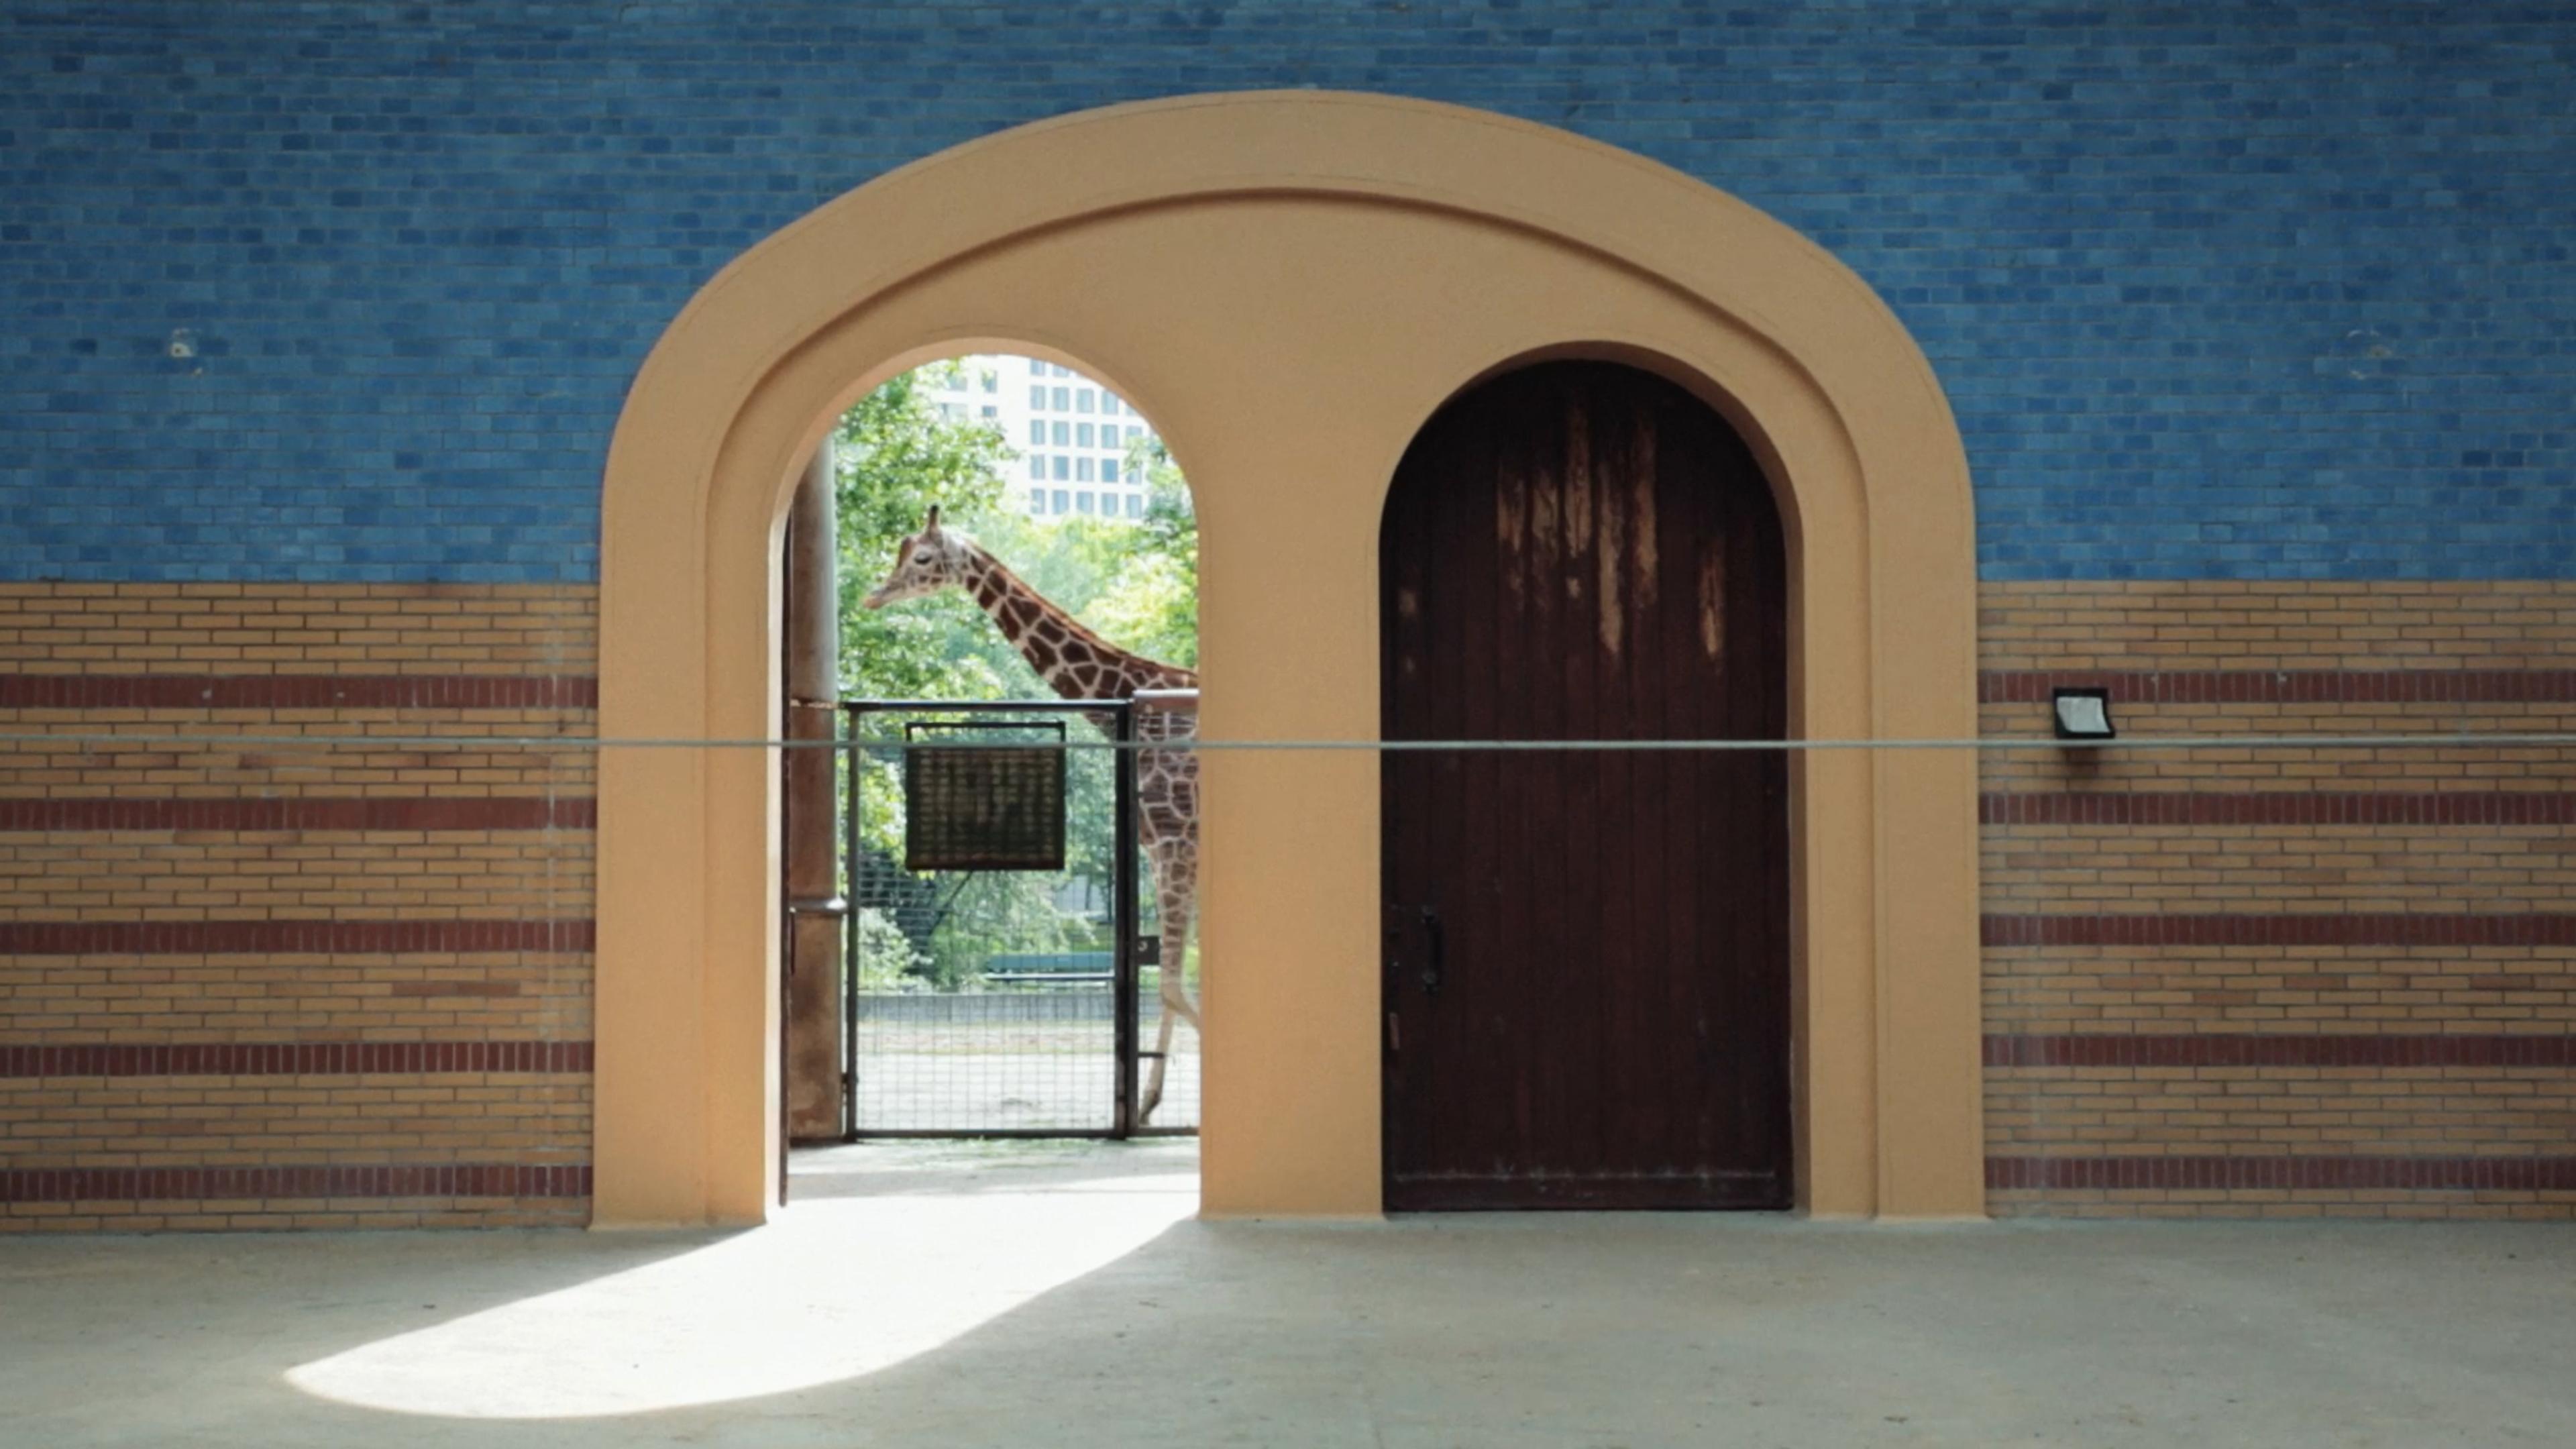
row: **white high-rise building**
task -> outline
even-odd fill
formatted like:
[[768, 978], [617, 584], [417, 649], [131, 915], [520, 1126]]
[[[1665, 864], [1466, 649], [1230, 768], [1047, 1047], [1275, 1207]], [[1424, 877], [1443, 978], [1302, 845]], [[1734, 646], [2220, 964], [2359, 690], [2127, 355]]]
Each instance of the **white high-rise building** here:
[[1020, 457], [1013, 465], [1013, 497], [1032, 517], [1088, 516], [1140, 519], [1147, 505], [1144, 471], [1128, 464], [1130, 444], [1153, 435], [1140, 413], [1107, 387], [1069, 368], [1026, 357], [977, 354], [964, 358], [956, 381], [930, 390], [942, 413], [953, 419], [979, 419], [996, 423]]

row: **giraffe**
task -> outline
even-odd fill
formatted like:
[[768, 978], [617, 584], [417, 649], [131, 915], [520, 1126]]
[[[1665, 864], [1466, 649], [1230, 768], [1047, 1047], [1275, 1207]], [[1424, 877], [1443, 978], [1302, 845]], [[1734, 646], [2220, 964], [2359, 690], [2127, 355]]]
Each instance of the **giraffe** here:
[[[921, 531], [904, 539], [890, 574], [863, 602], [871, 610], [956, 587], [971, 596], [1041, 679], [1063, 699], [1128, 699], [1141, 690], [1196, 689], [1197, 674], [1117, 648], [1044, 597], [961, 531], [941, 527], [939, 507], [931, 506]], [[1139, 1105], [1138, 1122], [1148, 1121], [1162, 1094], [1176, 1018], [1200, 1030], [1199, 1010], [1182, 981], [1183, 954], [1193, 916], [1197, 876], [1198, 800], [1196, 755], [1185, 748], [1139, 750], [1136, 787], [1140, 839], [1154, 879], [1160, 930], [1160, 1012], [1152, 1067]], [[1194, 713], [1139, 710], [1136, 716], [1140, 739], [1183, 743], [1195, 736]]]

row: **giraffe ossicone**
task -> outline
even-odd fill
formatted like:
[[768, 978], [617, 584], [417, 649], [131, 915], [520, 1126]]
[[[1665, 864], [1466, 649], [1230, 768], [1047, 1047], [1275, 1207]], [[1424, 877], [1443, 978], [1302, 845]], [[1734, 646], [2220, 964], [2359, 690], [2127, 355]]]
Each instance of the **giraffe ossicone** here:
[[[972, 597], [1046, 685], [1064, 699], [1078, 700], [1130, 699], [1141, 691], [1196, 690], [1196, 673], [1118, 648], [1040, 594], [962, 531], [941, 526], [939, 506], [932, 505], [919, 532], [904, 538], [890, 573], [863, 601], [871, 610], [957, 588]], [[1198, 774], [1196, 756], [1186, 745], [1196, 735], [1193, 711], [1138, 710], [1137, 736], [1148, 744], [1137, 752], [1137, 799], [1140, 839], [1156, 888], [1161, 959], [1157, 1045], [1137, 1116], [1147, 1122], [1161, 1098], [1176, 1019], [1200, 1029], [1199, 1009], [1183, 982], [1184, 953], [1194, 912], [1198, 837]]]

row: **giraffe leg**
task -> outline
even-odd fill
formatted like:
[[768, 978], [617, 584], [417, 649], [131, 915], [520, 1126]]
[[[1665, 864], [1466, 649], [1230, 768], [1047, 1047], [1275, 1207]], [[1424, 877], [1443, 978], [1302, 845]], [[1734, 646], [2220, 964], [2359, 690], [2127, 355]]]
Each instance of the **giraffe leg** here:
[[1188, 860], [1159, 850], [1155, 857], [1161, 958], [1159, 998], [1160, 1008], [1154, 1053], [1138, 1111], [1139, 1126], [1149, 1122], [1162, 1097], [1177, 1019], [1186, 1019], [1194, 1033], [1200, 1029], [1199, 1010], [1189, 995], [1184, 979], [1185, 955], [1194, 904], [1194, 874]]
[[1142, 1094], [1138, 1116], [1138, 1126], [1150, 1125], [1153, 1112], [1158, 1108], [1164, 1089], [1168, 1058], [1174, 1035], [1174, 1013], [1166, 1002], [1159, 1014], [1153, 1055]]

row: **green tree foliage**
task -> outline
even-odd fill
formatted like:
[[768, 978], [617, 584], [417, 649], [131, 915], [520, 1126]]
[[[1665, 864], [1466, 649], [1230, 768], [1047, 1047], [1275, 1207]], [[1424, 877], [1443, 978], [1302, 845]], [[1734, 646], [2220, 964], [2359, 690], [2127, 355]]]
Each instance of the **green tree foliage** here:
[[990, 625], [971, 601], [952, 595], [877, 612], [860, 603], [891, 566], [901, 540], [918, 529], [929, 506], [942, 505], [953, 520], [994, 512], [1003, 490], [999, 467], [1013, 455], [997, 429], [985, 424], [942, 418], [927, 386], [934, 369], [958, 367], [950, 362], [898, 376], [865, 397], [845, 414], [837, 431], [836, 499], [838, 514], [841, 676], [846, 691], [867, 697], [1001, 698], [1006, 680], [983, 643]]
[[1147, 513], [1140, 522], [1117, 527], [1118, 553], [1107, 583], [1085, 618], [1115, 642], [1163, 662], [1193, 669], [1197, 668], [1198, 537], [1185, 480], [1159, 439], [1140, 439], [1130, 448], [1130, 464], [1144, 469], [1150, 487]]
[[907, 976], [920, 976], [930, 963], [889, 913], [873, 906], [857, 912], [859, 986], [862, 991], [873, 992], [899, 989]]

